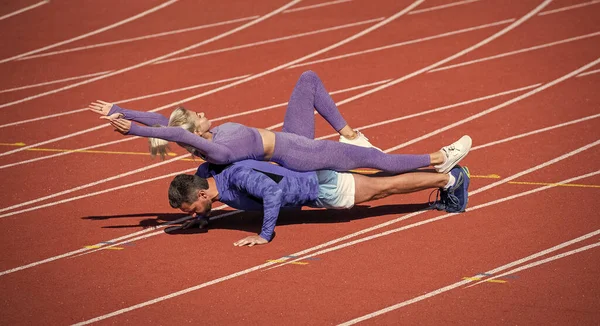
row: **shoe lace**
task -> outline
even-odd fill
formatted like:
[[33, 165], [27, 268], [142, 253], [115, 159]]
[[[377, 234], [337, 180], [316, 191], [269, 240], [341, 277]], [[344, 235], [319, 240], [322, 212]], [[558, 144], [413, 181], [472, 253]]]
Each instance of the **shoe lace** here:
[[[445, 197], [441, 188], [439, 188], [432, 191], [429, 196], [428, 203], [430, 208], [433, 209], [440, 210], [444, 210], [446, 205], [445, 204]], [[435, 192], [435, 200], [431, 201], [431, 197]]]
[[[460, 210], [460, 202], [457, 196], [450, 192], [441, 188], [432, 191], [429, 196], [429, 208], [438, 210], [442, 211], [445, 210], [451, 212]], [[431, 197], [435, 192], [435, 200], [432, 202]]]

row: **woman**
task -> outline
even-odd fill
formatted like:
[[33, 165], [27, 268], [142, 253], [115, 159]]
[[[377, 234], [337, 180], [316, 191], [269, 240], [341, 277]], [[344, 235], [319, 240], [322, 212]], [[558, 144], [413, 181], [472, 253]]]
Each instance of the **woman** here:
[[[317, 75], [310, 70], [302, 74], [293, 91], [286, 112], [282, 132], [275, 132], [264, 129], [254, 128], [235, 123], [226, 123], [211, 129], [211, 124], [204, 114], [178, 108], [172, 113], [170, 119], [156, 113], [142, 112], [127, 110], [103, 101], [99, 101], [90, 105], [91, 110], [105, 116], [116, 130], [124, 134], [140, 136], [151, 138], [151, 154], [165, 155], [167, 142], [154, 139], [158, 138], [168, 141], [173, 141], [209, 162], [217, 164], [227, 164], [246, 159], [273, 161], [287, 168], [299, 171], [313, 171], [326, 169], [340, 171], [347, 171], [358, 168], [373, 168], [392, 173], [401, 173], [433, 165], [439, 173], [447, 173], [467, 154], [471, 146], [471, 138], [465, 135], [458, 141], [431, 154], [417, 155], [386, 154], [375, 148], [366, 148], [353, 145], [351, 138], [359, 140], [363, 146], [372, 146], [365, 137], [353, 130], [345, 121]], [[314, 140], [314, 108], [319, 112], [340, 135], [340, 142], [324, 140]], [[169, 126], [167, 127], [145, 127], [133, 124], [129, 119], [149, 126]]]

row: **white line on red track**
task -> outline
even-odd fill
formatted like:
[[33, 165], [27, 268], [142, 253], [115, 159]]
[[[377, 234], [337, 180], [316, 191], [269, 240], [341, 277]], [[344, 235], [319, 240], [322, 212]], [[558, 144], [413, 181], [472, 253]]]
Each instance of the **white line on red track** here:
[[[385, 84], [343, 100], [337, 103], [337, 107], [344, 104], [366, 96], [392, 86], [442, 65], [450, 61], [460, 57], [482, 46], [491, 42], [495, 39], [507, 33], [520, 25], [532, 17], [549, 4], [553, 0], [546, 0], [516, 21], [510, 25], [483, 40], [474, 45], [467, 48], [455, 54], [426, 67], [412, 73], [396, 79]], [[282, 126], [283, 122], [266, 128], [271, 130]]]
[[[357, 323], [386, 313], [432, 297], [467, 284], [473, 282], [472, 280], [464, 280], [458, 282], [411, 299], [389, 307], [380, 310], [346, 322], [338, 325], [345, 326], [353, 325]], [[554, 247], [545, 250], [524, 258], [499, 267], [485, 273], [487, 274], [491, 274], [499, 272], [531, 259], [530, 257], [539, 257], [567, 246], [584, 240], [594, 236], [600, 234], [600, 229], [580, 237], [560, 244]]]
[[[127, 238], [120, 242], [116, 243], [112, 243], [108, 245], [104, 245], [99, 248], [78, 254], [71, 258], [75, 258], [89, 254], [95, 253], [95, 252], [108, 249], [112, 247], [119, 246], [128, 243], [130, 243], [166, 233], [163, 231], [155, 232], [138, 236], [134, 238]], [[235, 210], [229, 212], [218, 215], [210, 218], [210, 221], [237, 214], [238, 214], [244, 211]], [[224, 205], [218, 207], [211, 210], [212, 211], [216, 211], [230, 206]], [[162, 228], [169, 226], [167, 224], [163, 224], [152, 229], [152, 230]], [[191, 218], [188, 216], [177, 221], [185, 220], [189, 220]], [[170, 223], [173, 224], [178, 224], [176, 223]], [[195, 168], [191, 170], [196, 170]]]
[[345, 54], [334, 56], [290, 66], [288, 69], [290, 69], [313, 64], [327, 62], [374, 52], [376, 52], [388, 49], [422, 42], [468, 32], [481, 29], [512, 23], [515, 19], [509, 19], [491, 23], [458, 30], [434, 35], [417, 39], [396, 43], [388, 45]]
[[17, 59], [30, 55], [51, 49], [60, 46], [98, 34], [130, 22], [143, 17], [154, 12], [164, 8], [180, 0], [169, 0], [169, 1], [138, 14], [110, 25], [82, 35], [63, 41], [59, 42], [34, 50], [7, 58], [0, 60], [0, 63], [3, 63]]
[[578, 75], [577, 76], [577, 77], [581, 77], [593, 74], [598, 73], [600, 72], [600, 69], [596, 69], [598, 70], [587, 71], [589, 72], [584, 72]]
[[[182, 53], [223, 38], [252, 26], [269, 18], [277, 14], [291, 6], [301, 1], [302, 0], [293, 0], [285, 5], [269, 13], [243, 25], [230, 30], [208, 39], [158, 57], [118, 70], [73, 84], [57, 89], [41, 93], [8, 103], [1, 104], [0, 108], [2, 108], [29, 101], [38, 98], [53, 94], [70, 89], [119, 74], [133, 70]], [[178, 0], [170, 0], [174, 2]]]
[[585, 65], [559, 78], [534, 89], [524, 94], [502, 103], [489, 109], [483, 111], [451, 124], [447, 126], [434, 131], [389, 149], [385, 151], [387, 152], [393, 151], [402, 148], [443, 132], [465, 123], [471, 121], [508, 106], [516, 102], [520, 101], [538, 93], [570, 78], [573, 77], [600, 62], [600, 57], [592, 62]]
[[[114, 104], [120, 104], [134, 101], [178, 92], [197, 88], [227, 82], [244, 78], [248, 77], [249, 75], [235, 77], [197, 84], [176, 89], [149, 94], [127, 99], [115, 101]], [[2, 128], [18, 125], [26, 123], [35, 122], [52, 118], [76, 113], [89, 111], [87, 108], [83, 108], [50, 115], [35, 118], [8, 123], [0, 126]]]
[[[132, 183], [87, 194], [67, 199], [62, 203], [97, 195], [109, 192], [157, 180], [177, 175], [177, 174], [195, 171], [196, 169], [194, 168], [152, 178], [146, 179]], [[60, 259], [69, 257], [90, 250], [90, 249], [85, 248], [80, 249], [39, 261], [0, 272], [0, 276], [16, 272]], [[110, 242], [115, 242], [133, 237], [150, 231], [154, 229], [145, 229], [140, 231], [110, 240]], [[158, 227], [165, 227], [172, 224], [176, 224], [185, 219], [190, 219], [188, 217], [187, 217], [173, 221], [167, 222]], [[102, 242], [96, 245], [103, 245]]]
[[[417, 0], [402, 10], [382, 21], [368, 28], [345, 39], [327, 47], [300, 58], [278, 66], [263, 72], [211, 90], [154, 109], [148, 112], [156, 112], [173, 106], [181, 103], [186, 102], [212, 94], [241, 84], [254, 79], [259, 78], [277, 71], [282, 70], [291, 65], [308, 59], [336, 48], [363, 36], [387, 24], [400, 17], [424, 1], [425, 0]], [[13, 154], [30, 148], [54, 142], [61, 139], [65, 139], [74, 136], [90, 132], [108, 126], [108, 124], [105, 124], [49, 140], [8, 151], [0, 154], [2, 156]], [[135, 139], [138, 137], [131, 137], [122, 141], [126, 141]], [[12, 166], [20, 164], [22, 162], [12, 163]], [[69, 154], [71, 152], [64, 152], [63, 155]], [[291, 3], [279, 9], [286, 8]], [[94, 146], [103, 146], [100, 144]], [[81, 148], [76, 150], [82, 150]]]
[[[224, 120], [237, 117], [251, 114], [255, 113], [283, 107], [289, 103], [288, 102], [281, 103], [260, 108], [246, 111], [216, 118], [209, 120], [212, 122]], [[378, 85], [383, 84], [389, 81], [389, 80], [384, 80], [376, 82], [355, 86], [348, 88], [330, 92], [330, 95], [334, 95], [337, 94], [356, 90], [369, 87]]]
[[3, 20], [14, 16], [30, 10], [38, 7], [45, 4], [49, 3], [49, 0], [46, 0], [42, 1], [32, 5], [13, 12], [2, 16], [0, 16], [0, 20]]
[[446, 58], [426, 67], [412, 73], [399, 78], [388, 83], [346, 99], [337, 104], [340, 105], [347, 103], [379, 91], [389, 87], [440, 66], [448, 62], [464, 55], [482, 46], [491, 42], [497, 38], [507, 33], [522, 24], [540, 11], [549, 4], [553, 0], [545, 0], [532, 10], [510, 25], [498, 32], [474, 45]]
[[448, 4], [431, 7], [412, 11], [408, 14], [417, 14], [419, 13], [428, 12], [436, 10], [443, 9], [460, 5], [467, 4], [474, 2], [481, 1], [479, 0], [463, 0], [465, 1], [461, 1], [453, 2]]
[[72, 52], [98, 48], [99, 47], [103, 47], [111, 45], [120, 44], [166, 36], [204, 29], [236, 23], [255, 19], [260, 16], [253, 16], [251, 17], [247, 17], [231, 20], [197, 26], [153, 34], [143, 36], [100, 43], [57, 51], [42, 53], [43, 54], [32, 55], [20, 58], [17, 60], [27, 60], [35, 58], [44, 57]]
[[471, 148], [471, 152], [472, 151], [499, 144], [533, 135], [544, 132], [563, 127], [590, 120], [595, 119], [600, 117], [600, 114], [596, 114], [573, 120], [566, 122], [543, 128], [537, 129], [529, 132], [514, 136], [505, 138], [500, 140], [477, 146]]
[[285, 11], [284, 12], [284, 13], [288, 13], [292, 12], [301, 11], [305, 10], [310, 9], [318, 8], [326, 6], [338, 4], [348, 2], [353, 0], [337, 0], [335, 1], [325, 2], [323, 3], [301, 7], [289, 9]]
[[294, 34], [278, 38], [276, 38], [250, 43], [205, 52], [197, 53], [159, 61], [154, 64], [160, 64], [194, 58], [207, 55], [220, 53], [237, 50], [245, 48], [254, 47], [254, 46], [268, 44], [301, 37], [318, 34], [326, 32], [368, 24], [378, 22], [384, 20], [384, 16], [379, 18], [371, 19], [363, 21], [330, 27], [303, 33]]
[[[230, 274], [226, 276], [188, 288], [135, 305], [115, 311], [111, 313], [96, 317], [80, 323], [74, 325], [84, 325], [88, 324], [109, 318], [138, 309], [191, 292], [195, 291], [208, 286], [215, 284], [262, 269], [266, 267], [272, 266], [275, 262], [270, 262], [264, 264], [258, 265], [236, 273]], [[476, 206], [478, 208], [469, 208], [472, 210], [485, 207], [540, 191], [554, 187], [552, 186], [545, 186], [529, 191]], [[380, 237], [392, 233], [392, 231], [400, 230], [404, 228], [399, 228], [399, 229], [387, 231], [379, 234], [353, 241], [366, 241], [376, 237]], [[426, 221], [432, 221], [456, 215], [458, 214], [447, 214], [437, 218], [431, 219]], [[585, 176], [575, 177], [558, 183], [565, 183], [575, 181]], [[584, 177], [589, 177], [591, 175], [600, 174], [600, 170], [589, 174]], [[291, 256], [298, 256], [303, 253], [296, 253]], [[423, 222], [413, 224], [416, 225], [424, 224]], [[286, 259], [285, 257], [281, 259]]]
[[503, 53], [478, 59], [460, 63], [446, 66], [430, 70], [429, 73], [433, 72], [451, 69], [453, 68], [460, 67], [486, 61], [518, 54], [540, 49], [557, 45], [562, 44], [597, 36], [600, 35], [600, 31], [596, 32], [569, 38], [558, 41], [547, 43], [531, 47]]
[[32, 88], [49, 85], [73, 80], [96, 76], [106, 74], [112, 71], [101, 71], [103, 72], [99, 72], [83, 75], [77, 76], [61, 79], [44, 82], [40, 83], [17, 87], [8, 89], [0, 90], [0, 93], [4, 93], [9, 92], [21, 90]]
[[[510, 94], [538, 87], [543, 84], [539, 83], [536, 84], [501, 92], [465, 101], [432, 109], [391, 119], [382, 121], [375, 123], [367, 125], [356, 127], [355, 129], [363, 131], [367, 129], [384, 125], [408, 119], [442, 111], [466, 105]], [[318, 139], [325, 139], [329, 138], [340, 135], [337, 133], [334, 133], [317, 138]]]
[[584, 251], [600, 246], [600, 242], [598, 243], [592, 244], [569, 251], [553, 256], [544, 259], [513, 269], [501, 274], [495, 275], [491, 277], [487, 278], [484, 280], [468, 286], [465, 288], [469, 288], [488, 281], [499, 278], [522, 271], [540, 265], [559, 259]]
[[[250, 47], [256, 45], [265, 44], [294, 38], [309, 35], [317, 34], [323, 32], [346, 28], [379, 21], [385, 18], [378, 18], [365, 21], [341, 25], [333, 26], [325, 29], [317, 30], [305, 33], [289, 35], [281, 38], [271, 39], [266, 40], [254, 43], [252, 43], [226, 48], [219, 49], [211, 51], [194, 54], [187, 56], [183, 56], [167, 60], [157, 62], [156, 64], [180, 60], [192, 57], [225, 52]], [[110, 73], [111, 71], [104, 71], [86, 75], [70, 77], [65, 79], [55, 80], [33, 85], [27, 85], [9, 89], [0, 90], [0, 93], [26, 89], [41, 86], [72, 80], [78, 79]]]
[[600, 0], [595, 0], [590, 2], [582, 3], [578, 4], [564, 7], [552, 10], [547, 10], [549, 11], [542, 12], [539, 14], [540, 16], [554, 13], [561, 12], [568, 10], [575, 9], [591, 5], [600, 3]]
[[[159, 166], [163, 165], [191, 156], [190, 154], [185, 154], [177, 157], [133, 170], [97, 181], [56, 193], [25, 202], [15, 205], [3, 208], [0, 209], [0, 212], [2, 212], [21, 207], [22, 206], [40, 202], [45, 200], [59, 196], [77, 191], [91, 187], [100, 184], [113, 180], [119, 179], [123, 177], [137, 173]], [[8, 213], [0, 215], [0, 218], [10, 216], [21, 213], [27, 211], [36, 210], [47, 206], [41, 205], [36, 205], [35, 207], [28, 209], [19, 211], [15, 211]]]

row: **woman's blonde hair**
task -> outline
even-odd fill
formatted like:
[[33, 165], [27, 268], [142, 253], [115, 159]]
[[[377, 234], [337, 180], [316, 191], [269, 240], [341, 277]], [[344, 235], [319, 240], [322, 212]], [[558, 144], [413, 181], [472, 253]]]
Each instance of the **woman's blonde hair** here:
[[[190, 132], [194, 133], [196, 130], [194, 113], [182, 107], [177, 107], [170, 115], [168, 126], [173, 127], [178, 126]], [[159, 155], [163, 161], [169, 150], [168, 141], [158, 138], [149, 138], [149, 149], [152, 156]], [[177, 143], [182, 147], [194, 155], [195, 149], [191, 146], [185, 144]], [[156, 125], [153, 127], [161, 127], [160, 125]]]

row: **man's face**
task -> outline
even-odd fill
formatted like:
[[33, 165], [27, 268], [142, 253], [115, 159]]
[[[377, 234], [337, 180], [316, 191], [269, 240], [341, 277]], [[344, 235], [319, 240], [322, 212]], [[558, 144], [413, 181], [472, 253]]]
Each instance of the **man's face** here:
[[194, 217], [201, 216], [206, 216], [210, 213], [212, 206], [212, 200], [208, 199], [206, 195], [203, 191], [199, 191], [198, 194], [197, 200], [192, 203], [188, 203], [184, 202], [179, 209], [184, 212], [189, 214]]

